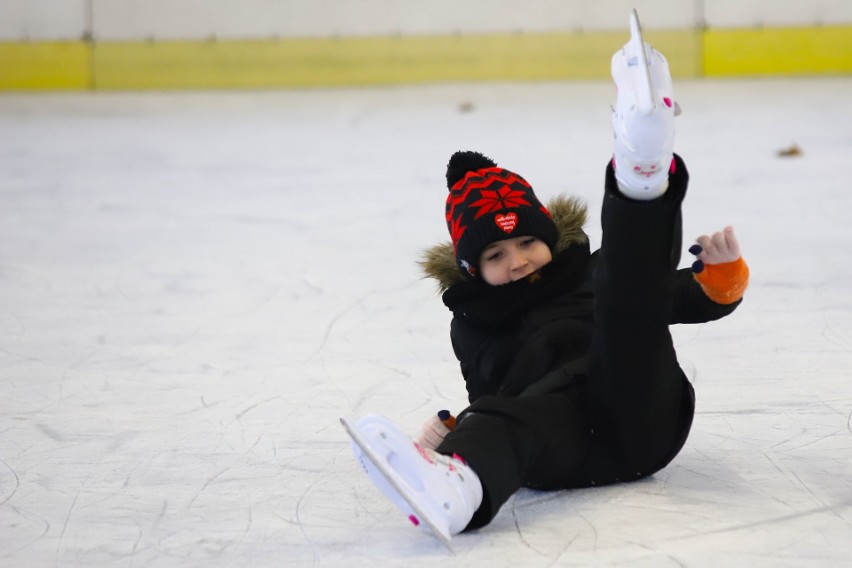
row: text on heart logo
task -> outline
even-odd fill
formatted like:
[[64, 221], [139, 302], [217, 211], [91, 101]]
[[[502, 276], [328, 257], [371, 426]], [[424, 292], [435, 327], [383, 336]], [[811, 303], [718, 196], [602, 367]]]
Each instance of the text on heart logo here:
[[508, 234], [512, 232], [516, 228], [517, 222], [517, 213], [511, 212], [507, 214], [499, 214], [495, 216], [495, 222], [502, 230]]

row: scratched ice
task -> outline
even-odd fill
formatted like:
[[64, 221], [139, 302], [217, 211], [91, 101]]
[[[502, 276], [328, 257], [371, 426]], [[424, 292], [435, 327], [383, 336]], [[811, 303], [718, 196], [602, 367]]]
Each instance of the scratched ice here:
[[[545, 198], [565, 190], [585, 196], [593, 210], [588, 230], [596, 247], [602, 170], [611, 150], [608, 107], [614, 91], [609, 83], [492, 84], [252, 93], [3, 95], [0, 101], [0, 564], [6, 566], [85, 565], [306, 566], [440, 565], [839, 566], [852, 559], [852, 193], [848, 184], [852, 141], [852, 79], [676, 82], [682, 108], [676, 147], [689, 164], [693, 182], [684, 210], [687, 237], [735, 224], [754, 275], [743, 309], [721, 323], [674, 329], [680, 359], [697, 387], [698, 411], [690, 441], [672, 465], [649, 480], [609, 488], [551, 493], [519, 491], [488, 528], [454, 539], [454, 554], [412, 526], [375, 491], [356, 466], [337, 417], [380, 411], [411, 431], [438, 408], [461, 409], [466, 395], [448, 340], [449, 314], [413, 262], [422, 249], [447, 237], [442, 219], [445, 160], [456, 149], [478, 149], [525, 175]], [[776, 153], [795, 144], [803, 154], [784, 158]]]

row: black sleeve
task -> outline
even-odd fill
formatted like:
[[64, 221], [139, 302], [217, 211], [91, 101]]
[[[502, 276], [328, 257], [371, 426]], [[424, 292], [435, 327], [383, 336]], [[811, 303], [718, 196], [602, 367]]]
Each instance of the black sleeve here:
[[719, 304], [709, 299], [704, 293], [700, 285], [693, 276], [691, 269], [685, 268], [677, 271], [673, 299], [672, 324], [685, 323], [702, 323], [717, 320], [730, 314], [741, 304], [742, 299], [727, 305]]
[[454, 318], [451, 327], [451, 338], [455, 356], [459, 361], [461, 371], [466, 383], [468, 398], [471, 403], [478, 398], [482, 396], [496, 393], [503, 380], [512, 351], [504, 348], [503, 342], [466, 324], [458, 318]]

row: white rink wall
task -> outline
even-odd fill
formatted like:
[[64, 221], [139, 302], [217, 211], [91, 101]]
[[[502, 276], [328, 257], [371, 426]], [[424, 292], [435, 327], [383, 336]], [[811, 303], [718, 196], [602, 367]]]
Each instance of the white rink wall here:
[[471, 0], [358, 0], [102, 0], [0, 0], [0, 41], [34, 41], [92, 39], [102, 41], [231, 39], [465, 34], [510, 32], [593, 31], [619, 29], [624, 27], [624, 14], [634, 7], [638, 9], [646, 26], [658, 29], [799, 27], [852, 24], [852, 3], [848, 0], [814, 0], [810, 2], [787, 0], [693, 0], [687, 3], [664, 0], [617, 0], [605, 2], [590, 0]]

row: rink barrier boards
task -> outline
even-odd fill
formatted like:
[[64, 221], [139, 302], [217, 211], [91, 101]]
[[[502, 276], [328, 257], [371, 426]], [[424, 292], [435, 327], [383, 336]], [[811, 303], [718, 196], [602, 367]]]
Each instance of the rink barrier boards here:
[[[321, 38], [258, 40], [161, 41], [108, 42], [102, 41], [0, 42], [0, 90], [129, 90], [238, 89], [385, 85], [467, 81], [608, 80], [611, 53], [628, 39], [624, 31], [578, 33]], [[647, 31], [646, 39], [666, 55], [675, 78], [813, 75], [844, 75], [852, 73], [852, 25], [832, 27]]]

